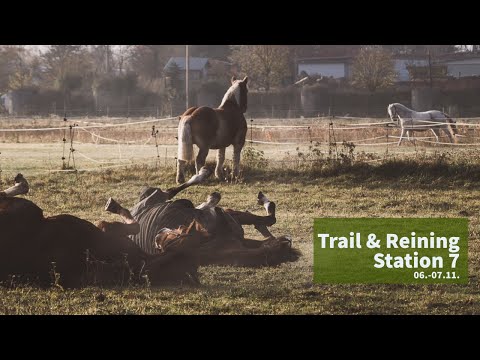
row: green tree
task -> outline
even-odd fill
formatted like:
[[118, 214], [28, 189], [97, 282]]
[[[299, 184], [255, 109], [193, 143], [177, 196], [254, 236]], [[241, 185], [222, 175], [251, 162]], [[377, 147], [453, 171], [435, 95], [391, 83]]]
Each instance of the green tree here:
[[292, 74], [292, 68], [289, 64], [290, 56], [290, 51], [287, 46], [279, 45], [238, 45], [232, 47], [232, 51], [231, 60], [240, 66], [243, 73], [249, 76], [252, 86], [263, 87], [268, 92], [272, 86], [281, 85], [285, 78], [291, 78]]
[[390, 52], [379, 47], [369, 47], [371, 46], [362, 48], [356, 57], [353, 64], [352, 75], [353, 78], [352, 83], [356, 87], [368, 89], [372, 93], [378, 89], [387, 87], [392, 85], [395, 81], [397, 74], [394, 67], [394, 63]]

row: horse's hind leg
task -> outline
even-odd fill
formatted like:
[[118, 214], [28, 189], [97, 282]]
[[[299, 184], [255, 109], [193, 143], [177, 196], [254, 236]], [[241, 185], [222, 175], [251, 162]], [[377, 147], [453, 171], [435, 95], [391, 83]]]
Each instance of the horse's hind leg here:
[[258, 204], [264, 206], [267, 212], [267, 216], [259, 216], [252, 214], [248, 212], [244, 212], [227, 209], [224, 211], [231, 216], [241, 225], [254, 225], [255, 229], [258, 231], [266, 238], [274, 237], [267, 228], [267, 226], [271, 226], [276, 223], [275, 211], [276, 207], [274, 201], [269, 201], [267, 197], [261, 192], [259, 192], [258, 197]]
[[225, 148], [219, 148], [217, 152], [217, 162], [215, 170], [215, 177], [222, 180], [224, 179], [223, 164], [224, 166], [225, 156]]
[[242, 145], [235, 145], [234, 143], [233, 156], [233, 177], [234, 179], [238, 178], [239, 174], [239, 170], [241, 153], [243, 147], [243, 143]]
[[266, 211], [267, 216], [259, 216], [246, 212], [237, 211], [229, 209], [225, 210], [228, 213], [241, 225], [252, 225], [271, 226], [276, 223], [276, 218], [275, 214], [276, 210], [276, 206], [274, 202], [269, 200], [262, 192], [259, 192], [257, 199], [259, 205], [263, 205]]
[[223, 210], [230, 215], [235, 221], [241, 225], [269, 226], [272, 226], [276, 221], [275, 217], [270, 215], [268, 216], [261, 216], [255, 215], [249, 212], [238, 211], [230, 209]]
[[27, 181], [23, 176], [22, 174], [18, 174], [15, 178], [15, 185], [3, 191], [0, 191], [0, 197], [4, 196], [5, 197], [13, 197], [17, 195], [21, 195], [25, 194], [29, 192], [29, 186]]
[[209, 148], [207, 147], [205, 148], [199, 148], [199, 150], [198, 154], [196, 158], [196, 174], [199, 174], [200, 170], [205, 164], [206, 158], [208, 154], [209, 150]]

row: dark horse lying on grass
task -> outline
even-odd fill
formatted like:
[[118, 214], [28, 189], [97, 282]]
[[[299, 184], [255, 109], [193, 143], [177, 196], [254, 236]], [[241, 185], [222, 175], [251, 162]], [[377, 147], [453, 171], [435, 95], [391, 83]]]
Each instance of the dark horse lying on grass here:
[[[101, 221], [97, 227], [89, 222], [70, 215], [61, 215], [45, 218], [41, 209], [29, 200], [14, 197], [29, 192], [28, 184], [21, 174], [17, 175], [14, 186], [0, 193], [0, 281], [4, 281], [13, 275], [20, 275], [39, 280], [40, 284], [45, 286], [54, 282], [67, 287], [77, 287], [87, 283], [95, 276], [96, 284], [115, 284], [131, 282], [149, 281], [151, 285], [174, 284], [184, 282], [198, 283], [197, 270], [200, 265], [215, 264], [256, 267], [277, 265], [284, 262], [298, 260], [299, 252], [291, 247], [291, 242], [287, 237], [274, 238], [266, 228], [275, 222], [275, 204], [259, 193], [259, 201], [267, 210], [267, 216], [257, 216], [249, 213], [222, 209], [217, 206], [221, 194], [213, 193], [206, 202], [196, 208], [189, 200], [168, 201], [182, 190], [204, 180], [210, 174], [204, 167], [200, 173], [181, 186], [164, 191], [154, 188], [147, 188], [141, 195], [140, 202], [129, 212], [112, 199], [108, 201], [106, 210], [119, 214], [124, 219], [125, 223]], [[253, 224], [267, 239], [263, 241], [244, 239], [242, 224]]]

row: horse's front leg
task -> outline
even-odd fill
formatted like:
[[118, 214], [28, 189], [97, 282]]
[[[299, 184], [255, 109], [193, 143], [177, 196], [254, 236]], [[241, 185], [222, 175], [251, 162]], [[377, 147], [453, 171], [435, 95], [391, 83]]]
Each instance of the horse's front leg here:
[[223, 180], [224, 178], [224, 174], [223, 167], [225, 159], [225, 152], [226, 148], [219, 148], [217, 152], [217, 162], [215, 170], [215, 178]]
[[400, 146], [403, 139], [405, 133], [405, 129], [403, 127], [401, 130], [400, 138], [398, 144], [398, 146]]
[[198, 154], [196, 158], [196, 174], [199, 174], [200, 170], [205, 164], [209, 149], [208, 147], [204, 148], [199, 148], [199, 150]]
[[233, 179], [237, 179], [239, 175], [240, 160], [242, 148], [243, 148], [243, 143], [242, 145], [234, 144], [233, 147]]
[[140, 230], [140, 226], [136, 220], [135, 220], [130, 211], [124, 208], [117, 202], [113, 198], [109, 198], [105, 207], [105, 210], [112, 213], [117, 214], [121, 217], [124, 223], [116, 222], [112, 222], [102, 221], [98, 222], [97, 227], [101, 229], [104, 233], [109, 233], [115, 236], [123, 236], [134, 235], [138, 234]]
[[436, 143], [439, 143], [439, 137], [440, 133], [439, 133], [438, 129], [431, 128], [431, 129], [434, 134], [436, 139]]
[[450, 131], [448, 126], [445, 128], [443, 128], [444, 132], [445, 132], [449, 139], [450, 143], [455, 143], [455, 138], [453, 137], [451, 132]]

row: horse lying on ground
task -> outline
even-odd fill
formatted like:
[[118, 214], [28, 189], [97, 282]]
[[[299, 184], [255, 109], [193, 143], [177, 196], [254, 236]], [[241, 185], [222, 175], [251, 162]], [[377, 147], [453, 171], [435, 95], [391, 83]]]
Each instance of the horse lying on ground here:
[[443, 130], [447, 135], [451, 143], [455, 143], [458, 132], [455, 122], [450, 116], [440, 111], [434, 110], [419, 112], [412, 110], [405, 106], [399, 103], [394, 103], [387, 106], [387, 111], [392, 121], [397, 123], [401, 128], [401, 133], [398, 145], [399, 147], [403, 140], [405, 133], [410, 141], [410, 132], [431, 130], [436, 138], [436, 142], [439, 143], [440, 130]]
[[[200, 265], [215, 264], [243, 266], [270, 266], [299, 259], [299, 252], [291, 247], [291, 242], [287, 237], [274, 238], [266, 227], [275, 223], [275, 205], [261, 194], [259, 201], [266, 206], [268, 216], [261, 217], [249, 213], [222, 209], [215, 206], [220, 199], [220, 194], [214, 192], [206, 202], [195, 209], [189, 200], [168, 201], [183, 189], [201, 182], [210, 174], [203, 168], [200, 173], [181, 186], [164, 191], [154, 188], [147, 188], [141, 195], [140, 201], [131, 212], [123, 208], [111, 198], [107, 204], [107, 210], [120, 214], [126, 223], [100, 221], [98, 228], [89, 222], [70, 215], [61, 215], [45, 218], [41, 209], [28, 199], [14, 197], [28, 192], [28, 183], [19, 173], [14, 186], [0, 193], [0, 247], [0, 281], [4, 281], [13, 275], [21, 275], [38, 280], [40, 285], [46, 286], [54, 282], [66, 287], [78, 287], [92, 279], [92, 268], [103, 269], [100, 273], [94, 272], [96, 283], [105, 284], [116, 284], [130, 282], [141, 282], [147, 278], [151, 285], [176, 284], [183, 282], [198, 282], [198, 269]], [[268, 238], [264, 241], [244, 239], [242, 224], [252, 224]]]
[[[191, 241], [185, 234], [188, 225], [195, 221], [197, 225], [197, 230], [204, 235], [192, 255], [195, 259], [195, 263], [201, 265], [217, 264], [222, 265], [251, 266], [263, 266], [274, 265], [297, 258], [299, 253], [291, 248], [291, 241], [286, 237], [275, 238], [267, 228], [276, 222], [274, 202], [269, 201], [267, 197], [260, 192], [257, 200], [259, 204], [265, 206], [267, 216], [258, 216], [250, 213], [221, 208], [217, 206], [221, 197], [217, 192], [211, 194], [204, 203], [196, 207], [188, 200], [184, 199], [171, 202], [167, 200], [173, 197], [178, 189], [165, 192], [156, 188], [147, 188], [142, 193], [138, 204], [130, 211], [122, 207], [114, 200], [110, 198], [105, 210], [121, 215], [125, 223], [101, 223], [98, 227], [124, 235], [130, 235], [133, 242], [148, 254], [167, 253], [172, 249], [181, 249], [183, 242]], [[254, 240], [245, 238], [242, 225], [253, 225], [266, 239], [262, 241]], [[199, 174], [191, 179], [206, 178], [207, 170], [203, 167]]]

